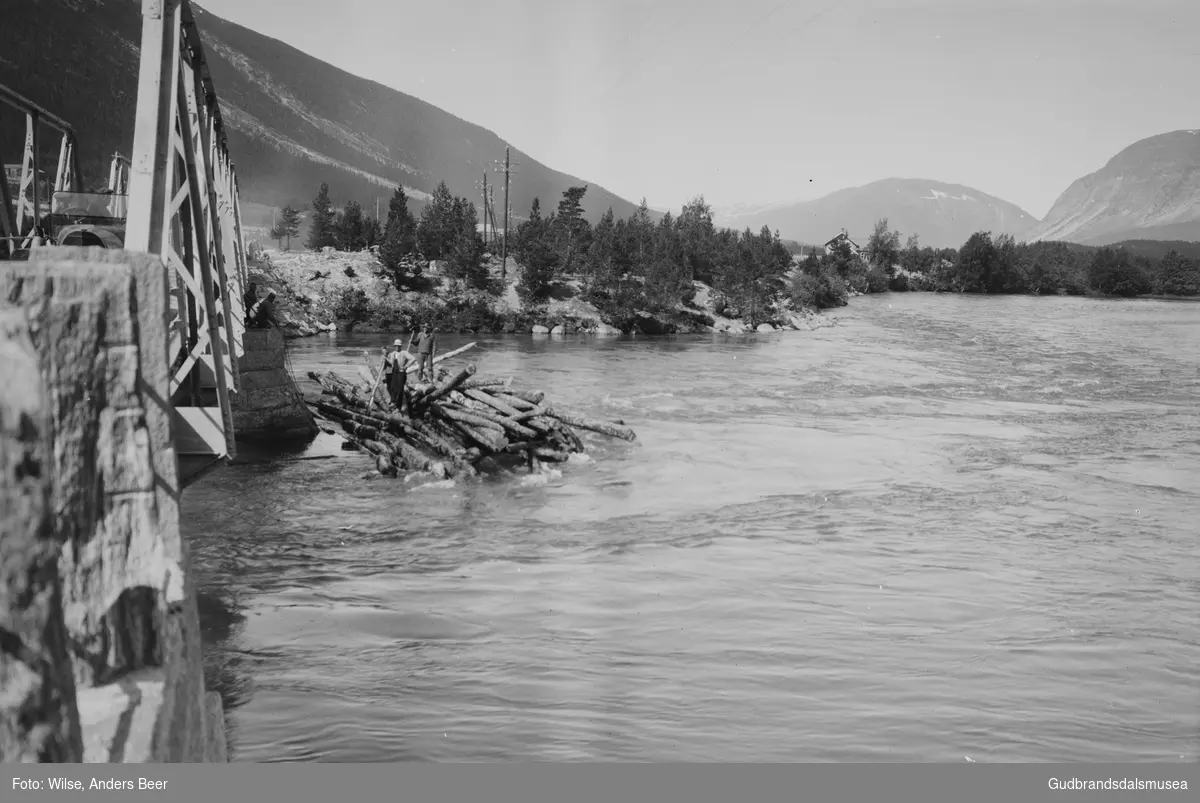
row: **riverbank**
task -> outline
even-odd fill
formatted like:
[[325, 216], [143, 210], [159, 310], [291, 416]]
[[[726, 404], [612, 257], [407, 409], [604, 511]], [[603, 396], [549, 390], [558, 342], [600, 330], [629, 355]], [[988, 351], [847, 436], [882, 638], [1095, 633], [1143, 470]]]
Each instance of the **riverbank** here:
[[501, 263], [498, 257], [490, 258], [489, 269], [504, 291], [496, 295], [457, 287], [437, 262], [421, 264], [421, 275], [412, 288], [399, 288], [372, 252], [343, 252], [328, 250], [319, 253], [298, 251], [261, 251], [250, 262], [251, 280], [274, 288], [278, 293], [275, 309], [280, 328], [288, 338], [304, 337], [327, 331], [382, 333], [411, 331], [414, 322], [431, 322], [439, 331], [478, 334], [522, 333], [551, 334], [585, 333], [606, 336], [629, 334], [745, 333], [750, 331], [811, 330], [834, 325], [838, 319], [807, 308], [795, 309], [785, 303], [770, 313], [770, 320], [752, 328], [745, 320], [718, 315], [718, 294], [702, 282], [695, 282], [696, 293], [692, 301], [667, 314], [641, 313], [623, 327], [616, 327], [582, 296], [581, 282], [574, 276], [561, 282], [552, 298], [542, 306], [523, 305], [515, 290], [523, 268], [510, 257], [505, 278], [500, 280]]

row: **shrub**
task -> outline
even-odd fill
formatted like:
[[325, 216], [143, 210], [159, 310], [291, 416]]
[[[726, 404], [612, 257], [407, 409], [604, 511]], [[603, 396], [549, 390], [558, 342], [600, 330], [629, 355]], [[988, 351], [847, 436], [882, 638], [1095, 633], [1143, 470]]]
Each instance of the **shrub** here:
[[327, 302], [330, 311], [335, 319], [350, 324], [368, 321], [372, 314], [372, 305], [366, 294], [361, 288], [346, 286], [335, 289], [330, 295]]
[[834, 267], [827, 265], [822, 265], [811, 270], [816, 272], [798, 272], [792, 276], [789, 292], [793, 305], [798, 308], [819, 309], [846, 306], [848, 295], [845, 284]]
[[886, 272], [880, 268], [876, 267], [871, 267], [866, 274], [866, 292], [873, 293], [882, 293], [889, 289], [890, 280]]

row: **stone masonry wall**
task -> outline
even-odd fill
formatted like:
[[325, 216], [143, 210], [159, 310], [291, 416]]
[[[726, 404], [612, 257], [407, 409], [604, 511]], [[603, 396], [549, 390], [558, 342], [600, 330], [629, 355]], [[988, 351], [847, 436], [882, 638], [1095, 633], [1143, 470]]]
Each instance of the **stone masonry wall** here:
[[179, 487], [168, 400], [166, 272], [161, 260], [146, 255], [86, 248], [36, 249], [29, 263], [6, 263], [0, 271], [0, 483], [0, 729], [0, 761], [192, 762], [226, 760], [220, 697], [205, 691], [198, 618], [188, 552], [179, 528]]

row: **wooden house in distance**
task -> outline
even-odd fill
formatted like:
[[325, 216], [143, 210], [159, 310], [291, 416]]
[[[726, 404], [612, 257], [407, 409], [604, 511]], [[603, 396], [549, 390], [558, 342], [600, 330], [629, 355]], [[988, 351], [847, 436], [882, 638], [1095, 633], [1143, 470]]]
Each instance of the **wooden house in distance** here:
[[836, 246], [839, 242], [844, 241], [849, 245], [852, 252], [856, 255], [861, 255], [862, 251], [862, 247], [855, 242], [849, 235], [846, 229], [842, 229], [840, 233], [824, 244], [824, 251], [826, 255], [832, 254]]

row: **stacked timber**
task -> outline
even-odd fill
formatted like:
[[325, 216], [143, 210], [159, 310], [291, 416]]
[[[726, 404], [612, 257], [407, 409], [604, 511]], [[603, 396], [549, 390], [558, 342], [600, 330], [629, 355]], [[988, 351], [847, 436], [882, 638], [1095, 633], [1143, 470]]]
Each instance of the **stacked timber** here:
[[[633, 442], [637, 435], [621, 421], [600, 421], [547, 403], [543, 392], [515, 388], [511, 379], [487, 379], [478, 376], [474, 363], [452, 371], [437, 365], [433, 382], [407, 382], [408, 415], [393, 405], [383, 385], [378, 367], [367, 361], [360, 381], [351, 381], [333, 372], [307, 374], [322, 388], [322, 397], [306, 400], [326, 432], [340, 432], [351, 448], [361, 448], [376, 455], [376, 468], [389, 477], [403, 471], [429, 472], [439, 477], [469, 476], [522, 465], [535, 472], [543, 463], [563, 463], [572, 455], [586, 450], [578, 429]], [[473, 347], [473, 343], [439, 357], [436, 364], [457, 356]], [[418, 369], [413, 364], [407, 369], [411, 377]]]

